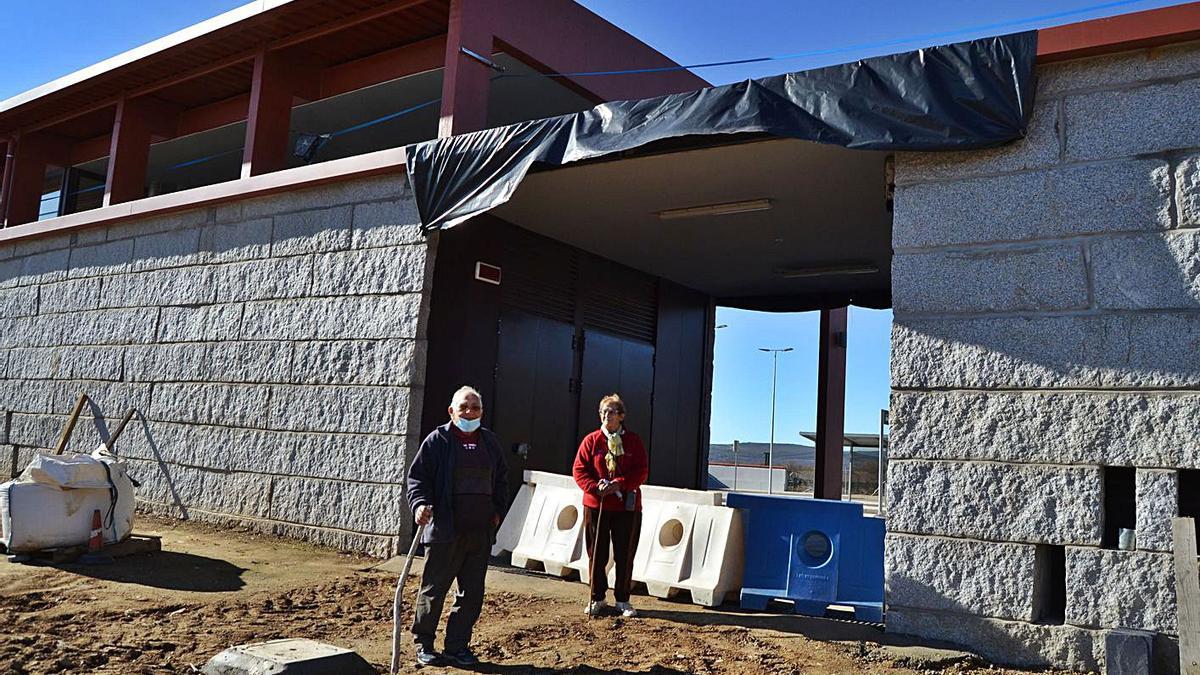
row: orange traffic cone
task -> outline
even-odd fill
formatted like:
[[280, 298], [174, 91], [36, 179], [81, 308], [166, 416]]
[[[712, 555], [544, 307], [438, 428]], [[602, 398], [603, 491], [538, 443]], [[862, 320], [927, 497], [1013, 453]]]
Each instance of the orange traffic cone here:
[[93, 514], [90, 535], [88, 545], [88, 553], [94, 554], [98, 552], [102, 549], [104, 544], [103, 537], [102, 515], [99, 509], [94, 509]]
[[100, 553], [104, 546], [104, 539], [103, 520], [99, 509], [93, 511], [92, 523], [88, 545], [88, 552], [79, 558], [79, 562], [83, 564], [103, 564], [113, 562], [110, 556]]

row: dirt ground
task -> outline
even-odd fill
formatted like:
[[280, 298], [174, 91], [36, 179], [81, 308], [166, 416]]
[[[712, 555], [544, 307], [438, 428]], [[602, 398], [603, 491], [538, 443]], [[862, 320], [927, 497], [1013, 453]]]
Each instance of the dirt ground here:
[[[163, 552], [130, 557], [103, 566], [36, 566], [0, 561], [0, 673], [194, 673], [212, 656], [231, 645], [288, 637], [306, 637], [354, 649], [383, 673], [390, 660], [391, 606], [396, 574], [378, 568], [379, 561], [250, 533], [141, 517], [136, 531], [162, 535]], [[958, 673], [1014, 673], [964, 658], [922, 659], [880, 644], [896, 642], [874, 626], [842, 621], [702, 608], [687, 603], [634, 596], [642, 617], [589, 619], [582, 614], [587, 588], [577, 583], [493, 569], [489, 572], [487, 604], [475, 634], [475, 651], [485, 663], [477, 670], [492, 673], [859, 673], [904, 674], [935, 671]], [[416, 672], [406, 631], [402, 664], [404, 672]], [[416, 580], [405, 588], [409, 610]], [[427, 668], [424, 673], [448, 672], [453, 669]]]

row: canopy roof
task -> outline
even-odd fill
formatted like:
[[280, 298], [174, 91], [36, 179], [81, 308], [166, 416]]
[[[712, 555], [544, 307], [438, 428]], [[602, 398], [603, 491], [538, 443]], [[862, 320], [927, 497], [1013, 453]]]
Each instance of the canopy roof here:
[[889, 151], [967, 149], [995, 146], [1024, 136], [1033, 103], [1036, 33], [1030, 32], [937, 47], [656, 98], [603, 104], [586, 111], [419, 143], [405, 147], [407, 169], [425, 229], [449, 228], [489, 209], [513, 223], [713, 295], [723, 304], [754, 309], [794, 311], [855, 304], [870, 307], [890, 307], [890, 217], [885, 159]]

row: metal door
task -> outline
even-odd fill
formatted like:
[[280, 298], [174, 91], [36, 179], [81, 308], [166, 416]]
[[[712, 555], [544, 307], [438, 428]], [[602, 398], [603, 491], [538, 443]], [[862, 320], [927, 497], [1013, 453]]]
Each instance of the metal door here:
[[618, 393], [626, 404], [626, 427], [638, 433], [645, 443], [649, 443], [651, 422], [654, 369], [654, 345], [644, 342], [586, 328], [583, 333], [583, 350], [579, 407], [579, 424], [577, 440], [599, 427], [598, 404], [603, 395]]
[[575, 358], [573, 348], [574, 326], [513, 309], [504, 309], [500, 318], [497, 361], [495, 375], [495, 401], [491, 403], [494, 430], [506, 446], [510, 491], [514, 494], [521, 484], [525, 469], [569, 473], [577, 445], [574, 437], [576, 405], [571, 382]]

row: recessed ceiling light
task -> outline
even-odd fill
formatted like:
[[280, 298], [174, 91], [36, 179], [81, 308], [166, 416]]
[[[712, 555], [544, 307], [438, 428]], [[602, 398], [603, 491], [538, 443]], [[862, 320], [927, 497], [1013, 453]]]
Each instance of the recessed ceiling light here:
[[752, 200], [722, 203], [665, 210], [657, 212], [659, 218], [665, 220], [752, 212], [768, 210], [772, 208], [772, 201], [766, 198]]
[[814, 267], [778, 269], [775, 274], [784, 278], [803, 278], [823, 276], [838, 276], [872, 274], [879, 272], [877, 265], [867, 263], [858, 263], [854, 264], [848, 264]]

